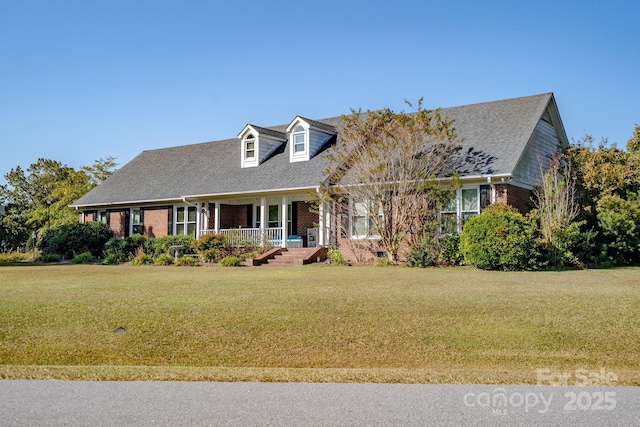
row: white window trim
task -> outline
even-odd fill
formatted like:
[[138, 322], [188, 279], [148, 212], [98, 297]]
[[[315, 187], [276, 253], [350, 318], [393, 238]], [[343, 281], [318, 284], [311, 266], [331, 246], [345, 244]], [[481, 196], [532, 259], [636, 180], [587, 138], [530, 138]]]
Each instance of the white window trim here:
[[[349, 200], [349, 212], [348, 225], [349, 229], [347, 233], [350, 239], [355, 240], [377, 240], [381, 239], [380, 234], [374, 234], [370, 233], [370, 221], [371, 215], [368, 209], [366, 209], [366, 202], [365, 205], [364, 219], [365, 229], [365, 235], [354, 234], [353, 220], [354, 214], [354, 201], [351, 197]], [[383, 217], [384, 213], [380, 211], [379, 215]]]
[[[305, 161], [309, 159], [309, 155], [310, 135], [309, 126], [302, 121], [298, 121], [293, 127], [290, 133], [290, 158], [292, 162], [301, 161]], [[303, 135], [304, 139], [304, 147], [302, 151], [295, 152], [295, 147], [296, 145], [295, 138], [298, 135]], [[301, 127], [304, 131], [296, 131], [297, 127]]]
[[[173, 235], [177, 235], [178, 224], [184, 225], [183, 232], [179, 235], [188, 235], [188, 225], [192, 223], [195, 224], [196, 230], [196, 238], [198, 234], [198, 210], [195, 206], [196, 214], [196, 221], [189, 221], [188, 218], [189, 208], [194, 208], [194, 206], [188, 205], [175, 205], [173, 208], [173, 224], [172, 229]], [[182, 209], [180, 208], [184, 209], [184, 222], [178, 222], [178, 209]]]
[[[303, 156], [307, 154], [308, 150], [308, 140], [309, 134], [308, 130], [300, 124], [294, 128], [292, 134], [293, 148], [294, 156]], [[299, 143], [295, 140], [297, 136], [302, 136], [303, 140], [302, 143]], [[296, 151], [296, 145], [302, 145], [302, 150]], [[303, 130], [298, 130], [299, 127]]]
[[[274, 206], [278, 206], [278, 222], [276, 228], [282, 227], [282, 221], [283, 217], [282, 208], [280, 204], [272, 203], [267, 203], [265, 206], [265, 213], [266, 223], [264, 228], [273, 228], [275, 227], [269, 227], [269, 208]], [[259, 216], [261, 204], [253, 204], [253, 208], [255, 217], [253, 220], [253, 224], [255, 228], [260, 228], [262, 224], [261, 225]], [[289, 210], [292, 211], [287, 213], [288, 229], [290, 224], [292, 227], [293, 206], [291, 201], [287, 205]]]
[[[443, 214], [447, 214], [456, 213], [456, 232], [460, 233], [462, 230], [464, 218], [464, 213], [475, 213], [477, 216], [480, 212], [480, 186], [463, 186], [462, 188], [455, 190], [455, 197], [454, 195], [456, 206], [455, 211], [451, 210], [441, 210], [438, 215], [441, 219]], [[463, 201], [462, 196], [463, 190], [476, 190], [476, 210], [463, 210]]]
[[[96, 217], [97, 222], [102, 222], [100, 223], [108, 224], [109, 223], [108, 218], [108, 214], [106, 210], [98, 210], [97, 213]], [[103, 220], [104, 217], [104, 222]]]
[[[243, 163], [252, 163], [257, 162], [258, 152], [258, 136], [253, 134], [254, 133], [250, 133], [244, 137], [242, 146], [243, 148]], [[253, 149], [251, 150], [248, 149], [247, 146], [249, 142], [253, 142]], [[249, 151], [253, 151], [253, 156], [250, 157], [247, 155]]]

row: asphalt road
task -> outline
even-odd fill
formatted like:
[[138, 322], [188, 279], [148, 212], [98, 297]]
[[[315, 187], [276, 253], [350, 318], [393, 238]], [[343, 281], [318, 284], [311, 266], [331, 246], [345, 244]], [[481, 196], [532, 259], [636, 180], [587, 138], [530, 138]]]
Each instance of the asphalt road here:
[[640, 425], [640, 387], [578, 387], [463, 385], [348, 384], [262, 383], [151, 382], [0, 381], [0, 426], [378, 426], [635, 426]]

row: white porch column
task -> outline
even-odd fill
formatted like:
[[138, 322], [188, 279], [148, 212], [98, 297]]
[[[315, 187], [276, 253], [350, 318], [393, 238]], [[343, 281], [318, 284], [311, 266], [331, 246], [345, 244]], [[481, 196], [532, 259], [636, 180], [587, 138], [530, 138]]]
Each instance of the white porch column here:
[[202, 213], [200, 201], [195, 203], [196, 213], [196, 236], [195, 234], [196, 239], [200, 236], [202, 221]]
[[331, 210], [329, 216], [328, 222], [329, 226], [329, 237], [328, 244], [333, 246], [337, 245], [337, 232], [338, 234], [337, 227], [338, 227], [336, 221], [337, 217], [336, 212], [336, 201], [332, 199], [331, 204]]
[[261, 237], [262, 247], [266, 246], [267, 232], [268, 225], [266, 216], [267, 204], [266, 197], [261, 197], [260, 202], [260, 217], [259, 221], [260, 221]]
[[217, 200], [214, 204], [214, 231], [217, 235], [220, 231], [220, 204]]
[[319, 218], [318, 222], [319, 226], [318, 235], [318, 247], [325, 247], [326, 225], [326, 211], [327, 211], [325, 203], [319, 203]]
[[285, 248], [287, 247], [288, 229], [288, 201], [287, 196], [282, 196], [281, 216], [282, 222], [282, 247]]
[[202, 207], [203, 215], [203, 222], [200, 229], [207, 230], [209, 229], [210, 208], [210, 204], [208, 201], [203, 203], [203, 209]]

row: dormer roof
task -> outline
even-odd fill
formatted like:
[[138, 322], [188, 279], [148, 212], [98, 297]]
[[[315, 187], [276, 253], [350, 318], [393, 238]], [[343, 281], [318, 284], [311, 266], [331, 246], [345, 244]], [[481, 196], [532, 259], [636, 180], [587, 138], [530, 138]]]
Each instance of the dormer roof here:
[[286, 133], [271, 129], [254, 125], [252, 124], [247, 124], [238, 135], [237, 138], [243, 138], [247, 133], [252, 132], [258, 135], [255, 136], [266, 136], [272, 139], [278, 140], [283, 142], [287, 142], [287, 137]]
[[305, 122], [310, 127], [315, 130], [323, 132], [332, 135], [338, 133], [335, 127], [331, 125], [314, 120], [309, 119], [301, 116], [296, 116], [288, 126], [286, 129], [286, 132], [291, 132], [292, 129], [301, 121]]

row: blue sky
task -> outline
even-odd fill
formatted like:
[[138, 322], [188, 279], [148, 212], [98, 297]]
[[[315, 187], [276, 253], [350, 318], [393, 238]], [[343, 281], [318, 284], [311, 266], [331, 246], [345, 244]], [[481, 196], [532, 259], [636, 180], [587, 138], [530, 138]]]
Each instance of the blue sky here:
[[504, 1], [313, 1], [174, 1], [0, 0], [0, 176], [19, 166], [26, 168], [40, 157], [56, 160], [75, 168], [93, 163], [95, 159], [113, 156], [122, 165], [144, 150], [236, 137], [246, 123], [267, 126], [287, 123], [297, 115], [318, 119], [348, 113], [351, 108], [406, 110], [405, 101], [424, 97], [426, 107], [435, 108], [554, 92], [569, 139], [577, 140], [587, 133], [624, 147], [640, 117], [640, 37], [638, 33], [639, 2], [633, 0], [585, 1], [541, 0], [534, 2]]

